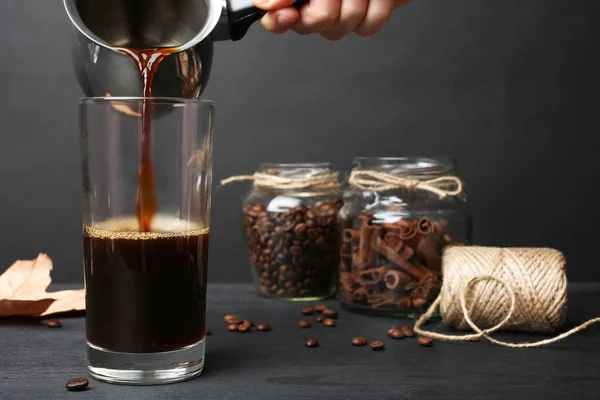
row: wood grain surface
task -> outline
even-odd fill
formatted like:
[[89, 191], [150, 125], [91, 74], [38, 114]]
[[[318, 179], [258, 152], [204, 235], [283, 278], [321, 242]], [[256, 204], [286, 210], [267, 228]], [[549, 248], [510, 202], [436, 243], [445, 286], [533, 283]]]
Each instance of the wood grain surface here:
[[[0, 399], [262, 399], [592, 399], [600, 397], [600, 325], [595, 327], [551, 347], [536, 349], [507, 349], [487, 342], [448, 344], [436, 342], [432, 348], [423, 348], [413, 339], [393, 341], [385, 334], [391, 324], [407, 324], [413, 322], [357, 315], [344, 311], [335, 300], [325, 302], [339, 311], [337, 326], [331, 329], [315, 323], [308, 329], [299, 329], [296, 321], [307, 318], [300, 313], [301, 305], [260, 299], [250, 284], [221, 284], [209, 286], [208, 324], [213, 333], [207, 340], [206, 366], [203, 375], [195, 380], [163, 386], [141, 387], [113, 385], [97, 382], [88, 376], [85, 361], [84, 316], [62, 318], [62, 329], [48, 329], [38, 320], [0, 319]], [[572, 326], [600, 313], [600, 283], [572, 284], [569, 289], [569, 315], [567, 326]], [[233, 333], [226, 330], [222, 316], [228, 312], [257, 322], [269, 322], [274, 329], [269, 332]], [[370, 340], [383, 340], [387, 348], [377, 353], [368, 347], [352, 347], [349, 341], [358, 334]], [[68, 393], [64, 386], [69, 378], [84, 376], [90, 379], [89, 390], [79, 393]], [[506, 340], [537, 340], [540, 336], [502, 332], [498, 336]], [[319, 338], [320, 347], [304, 348], [304, 341], [310, 337]], [[74, 285], [55, 285], [53, 289], [70, 289]], [[437, 321], [433, 326], [442, 331], [448, 331]]]

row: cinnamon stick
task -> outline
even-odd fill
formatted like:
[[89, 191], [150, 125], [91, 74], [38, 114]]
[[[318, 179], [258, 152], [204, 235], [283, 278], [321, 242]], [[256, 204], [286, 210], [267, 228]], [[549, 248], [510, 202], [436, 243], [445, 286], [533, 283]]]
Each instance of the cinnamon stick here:
[[390, 292], [386, 292], [384, 293], [374, 294], [368, 297], [368, 301], [371, 305], [371, 306], [375, 308], [390, 304], [394, 304], [394, 299], [391, 293]]
[[365, 264], [369, 256], [370, 251], [371, 239], [375, 230], [372, 226], [364, 226], [360, 229], [359, 250], [360, 257]]
[[425, 235], [429, 235], [435, 230], [427, 217], [422, 217], [417, 223], [417, 228], [420, 234]]
[[379, 283], [387, 271], [387, 266], [382, 266], [382, 267], [365, 270], [361, 271], [357, 273], [358, 277], [359, 284], [370, 285], [375, 285]]
[[373, 249], [391, 262], [398, 267], [402, 269], [415, 278], [420, 279], [426, 275], [421, 270], [397, 254], [379, 238], [375, 241]]
[[343, 242], [346, 243], [358, 243], [359, 241], [360, 233], [358, 230], [350, 229], [347, 228], [343, 230]]

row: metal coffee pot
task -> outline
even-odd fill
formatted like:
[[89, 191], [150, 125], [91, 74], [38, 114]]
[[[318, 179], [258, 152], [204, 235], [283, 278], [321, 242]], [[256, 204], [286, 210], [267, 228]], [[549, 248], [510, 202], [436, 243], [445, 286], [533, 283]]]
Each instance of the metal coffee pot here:
[[[213, 41], [241, 39], [252, 24], [263, 16], [266, 12], [253, 6], [252, 0], [64, 0], [65, 8], [75, 28], [75, 38], [72, 53], [77, 79], [86, 96], [143, 96], [143, 88], [138, 68], [131, 58], [114, 49], [120, 47], [139, 49], [172, 48], [176, 51], [164, 59], [158, 68], [152, 84], [152, 95], [158, 97], [199, 98], [207, 83], [211, 69], [213, 53]], [[300, 0], [294, 5], [298, 6], [307, 0]]]

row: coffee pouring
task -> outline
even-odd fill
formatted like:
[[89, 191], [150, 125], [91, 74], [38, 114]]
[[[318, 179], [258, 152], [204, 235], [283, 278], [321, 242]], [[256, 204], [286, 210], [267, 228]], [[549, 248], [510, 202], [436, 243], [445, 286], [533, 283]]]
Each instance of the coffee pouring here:
[[[250, 0], [63, 0], [66, 11], [74, 26], [75, 36], [72, 53], [76, 76], [83, 91], [87, 97], [120, 96], [143, 96], [144, 84], [140, 78], [139, 67], [124, 53], [124, 49], [169, 49], [156, 72], [151, 87], [153, 97], [199, 98], [207, 83], [211, 71], [214, 41], [242, 39], [250, 26], [264, 15], [265, 11], [255, 7]], [[299, 0], [294, 5], [298, 7], [308, 0]]]

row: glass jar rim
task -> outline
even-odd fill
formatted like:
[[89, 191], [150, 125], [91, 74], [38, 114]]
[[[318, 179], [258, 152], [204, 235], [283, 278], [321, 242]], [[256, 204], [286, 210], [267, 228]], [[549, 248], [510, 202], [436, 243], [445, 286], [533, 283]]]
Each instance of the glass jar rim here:
[[403, 163], [421, 161], [429, 161], [433, 163], [440, 164], [456, 164], [457, 161], [455, 157], [445, 156], [413, 156], [391, 157], [376, 157], [361, 156], [352, 158], [354, 163], [359, 162], [372, 162], [379, 161], [393, 163]]
[[210, 100], [169, 97], [147, 97], [125, 96], [103, 96], [99, 97], [84, 97], [79, 99], [80, 104], [110, 103], [114, 102], [131, 103], [140, 103], [146, 100], [149, 100], [156, 104], [168, 104], [176, 106], [186, 104], [204, 104], [210, 106], [215, 106], [214, 102]]
[[292, 162], [264, 162], [259, 164], [259, 169], [272, 168], [320, 168], [324, 169], [329, 168], [329, 169], [333, 168], [332, 163], [328, 162], [300, 162], [296, 163]]
[[434, 176], [453, 175], [458, 172], [458, 163], [456, 159], [452, 157], [442, 156], [409, 156], [404, 157], [354, 157], [352, 170], [357, 171], [367, 171], [372, 170], [386, 173], [397, 176], [412, 177], [419, 179]]

